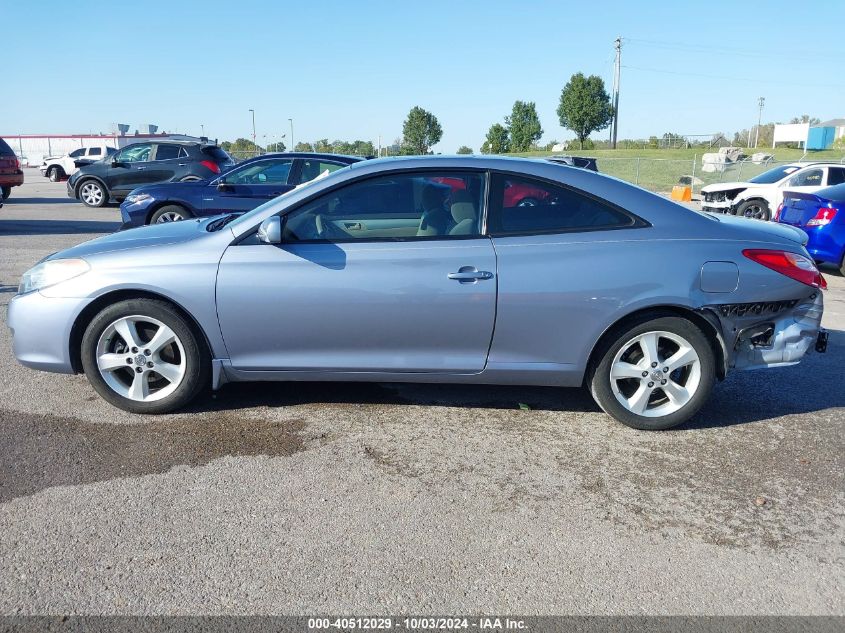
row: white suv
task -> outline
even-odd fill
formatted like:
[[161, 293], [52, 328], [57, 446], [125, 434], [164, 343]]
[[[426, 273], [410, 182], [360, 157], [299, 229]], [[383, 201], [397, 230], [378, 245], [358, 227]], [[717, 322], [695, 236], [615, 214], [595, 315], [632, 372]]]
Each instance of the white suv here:
[[739, 215], [764, 220], [771, 220], [773, 211], [782, 203], [784, 190], [813, 192], [827, 186], [845, 183], [845, 164], [831, 163], [791, 163], [772, 168], [745, 182], [715, 183], [702, 188], [702, 209], [706, 211]]
[[43, 163], [39, 168], [42, 174], [53, 182], [57, 182], [70, 176], [82, 165], [91, 163], [101, 159], [105, 156], [113, 154], [116, 150], [110, 147], [98, 146], [96, 147], [87, 147], [79, 148], [63, 156], [48, 157], [44, 159]]

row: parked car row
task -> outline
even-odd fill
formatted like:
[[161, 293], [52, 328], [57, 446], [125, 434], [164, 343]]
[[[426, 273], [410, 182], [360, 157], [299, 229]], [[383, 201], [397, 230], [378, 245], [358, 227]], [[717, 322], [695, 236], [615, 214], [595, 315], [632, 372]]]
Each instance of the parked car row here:
[[72, 175], [81, 167], [93, 163], [116, 153], [116, 149], [106, 146], [81, 147], [62, 156], [51, 156], [44, 159], [39, 169], [43, 175], [53, 182], [63, 180]]

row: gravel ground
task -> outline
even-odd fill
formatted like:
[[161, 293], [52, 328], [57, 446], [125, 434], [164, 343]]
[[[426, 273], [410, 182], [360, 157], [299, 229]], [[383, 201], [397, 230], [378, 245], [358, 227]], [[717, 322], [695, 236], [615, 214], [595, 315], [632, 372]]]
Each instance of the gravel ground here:
[[[707, 407], [689, 424], [667, 433], [636, 432], [608, 419], [581, 390], [426, 385], [292, 384], [231, 385], [184, 414], [154, 417], [132, 416], [104, 404], [83, 378], [37, 373], [14, 363], [8, 329], [0, 328], [0, 605], [1, 614], [472, 613], [557, 614], [844, 614], [845, 554], [845, 396], [841, 370], [845, 333], [845, 279], [830, 273], [825, 324], [832, 332], [829, 353], [810, 357], [796, 367], [732, 375], [716, 389]], [[0, 213], [0, 305], [12, 298], [21, 272], [45, 255], [118, 227], [117, 209], [89, 210], [66, 198], [64, 183], [51, 184], [32, 169]]]

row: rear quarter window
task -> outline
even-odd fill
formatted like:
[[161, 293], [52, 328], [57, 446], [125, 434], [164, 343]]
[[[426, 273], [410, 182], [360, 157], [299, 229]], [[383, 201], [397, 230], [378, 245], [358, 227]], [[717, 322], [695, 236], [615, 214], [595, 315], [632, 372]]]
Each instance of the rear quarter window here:
[[223, 163], [231, 161], [231, 157], [227, 153], [226, 151], [219, 147], [215, 146], [211, 146], [209, 147], [203, 147], [201, 151], [205, 155], [209, 156], [217, 162]]
[[0, 155], [14, 155], [14, 152], [8, 144], [2, 139], [0, 139]]
[[495, 178], [491, 189], [489, 231], [493, 235], [539, 234], [632, 227], [636, 225], [635, 218], [607, 203], [588, 195], [569, 188], [530, 178], [500, 174]]

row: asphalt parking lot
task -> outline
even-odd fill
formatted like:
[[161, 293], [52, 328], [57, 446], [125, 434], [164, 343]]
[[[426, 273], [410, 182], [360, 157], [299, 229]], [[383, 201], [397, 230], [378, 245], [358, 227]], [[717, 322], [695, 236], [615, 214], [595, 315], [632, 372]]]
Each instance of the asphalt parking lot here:
[[[0, 327], [0, 612], [6, 614], [443, 613], [594, 614], [845, 614], [845, 391], [842, 368], [845, 345], [845, 279], [828, 270], [825, 324], [831, 331], [830, 349], [795, 367], [730, 375], [694, 421], [668, 433], [637, 432], [610, 420], [579, 390], [426, 385], [296, 384], [231, 385], [184, 414], [150, 417], [128, 415], [102, 402], [83, 378], [33, 372], [14, 363], [8, 328]], [[66, 198], [64, 183], [51, 183], [27, 169], [27, 184], [15, 190], [0, 214], [0, 305], [13, 297], [21, 273], [45, 255], [118, 227], [118, 209], [91, 210]]]

